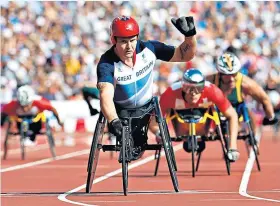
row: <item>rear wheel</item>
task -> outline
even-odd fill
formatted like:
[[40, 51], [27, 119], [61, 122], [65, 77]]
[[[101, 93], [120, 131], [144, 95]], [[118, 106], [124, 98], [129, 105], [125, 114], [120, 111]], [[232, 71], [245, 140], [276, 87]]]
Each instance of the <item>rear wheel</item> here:
[[191, 136], [191, 140], [192, 154], [192, 177], [195, 177], [195, 170], [196, 172], [195, 163], [195, 150], [196, 152], [195, 143], [195, 136], [193, 135]]
[[99, 154], [101, 147], [102, 140], [104, 127], [105, 123], [104, 122], [104, 118], [102, 114], [100, 114], [95, 130], [93, 137], [91, 148], [89, 156], [87, 172], [88, 172], [87, 178], [86, 189], [86, 193], [90, 193], [95, 175], [96, 170], [98, 162], [99, 156]]
[[260, 163], [258, 157], [258, 152], [259, 150], [258, 145], [253, 132], [252, 127], [250, 122], [247, 123], [249, 130], [249, 139], [250, 137], [249, 141], [254, 153], [257, 166], [258, 170], [261, 171]]
[[122, 156], [122, 169], [123, 187], [123, 191], [125, 196], [127, 196], [128, 180], [128, 159], [130, 147], [129, 138], [129, 130], [128, 126], [124, 126], [126, 127], [123, 127], [122, 140], [122, 146], [121, 150]]
[[51, 153], [53, 158], [57, 157], [56, 156], [55, 147], [55, 143], [52, 133], [51, 128], [47, 123], [46, 125], [46, 133], [48, 140], [48, 141], [50, 148]]

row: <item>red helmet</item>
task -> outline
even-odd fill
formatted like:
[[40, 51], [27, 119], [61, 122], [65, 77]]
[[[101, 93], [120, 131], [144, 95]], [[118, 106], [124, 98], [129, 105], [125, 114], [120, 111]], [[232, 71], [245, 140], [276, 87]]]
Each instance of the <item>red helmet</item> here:
[[121, 17], [116, 17], [113, 21], [111, 25], [111, 40], [113, 44], [117, 44], [116, 43], [115, 37], [128, 37], [135, 36], [139, 34], [139, 27], [137, 22], [136, 22], [134, 18], [127, 16], [119, 16]]

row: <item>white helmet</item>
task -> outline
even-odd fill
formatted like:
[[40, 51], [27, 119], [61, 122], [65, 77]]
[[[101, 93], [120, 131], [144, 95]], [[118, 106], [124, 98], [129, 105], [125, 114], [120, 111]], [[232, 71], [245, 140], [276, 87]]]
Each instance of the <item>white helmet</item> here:
[[234, 74], [238, 72], [241, 68], [241, 64], [239, 60], [234, 54], [227, 52], [223, 54], [222, 55], [217, 57], [217, 69], [220, 73], [225, 74]]
[[17, 91], [17, 99], [21, 106], [25, 106], [30, 104], [34, 101], [35, 93], [31, 86], [27, 85], [25, 85], [20, 87], [19, 87]]

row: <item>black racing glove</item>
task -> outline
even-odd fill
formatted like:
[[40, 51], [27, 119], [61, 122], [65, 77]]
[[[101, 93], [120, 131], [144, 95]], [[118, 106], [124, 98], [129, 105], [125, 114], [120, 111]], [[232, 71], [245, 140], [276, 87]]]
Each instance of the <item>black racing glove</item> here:
[[193, 18], [194, 17], [190, 16], [188, 17], [172, 18], [171, 21], [176, 28], [186, 37], [190, 37], [195, 35], [196, 33], [196, 31]]
[[269, 119], [266, 117], [264, 118], [262, 123], [264, 126], [268, 125], [272, 125], [277, 124], [278, 120], [279, 121], [275, 115], [273, 119]]
[[120, 138], [122, 134], [123, 126], [119, 118], [117, 118], [113, 120], [109, 123], [109, 132], [116, 136], [118, 138]]

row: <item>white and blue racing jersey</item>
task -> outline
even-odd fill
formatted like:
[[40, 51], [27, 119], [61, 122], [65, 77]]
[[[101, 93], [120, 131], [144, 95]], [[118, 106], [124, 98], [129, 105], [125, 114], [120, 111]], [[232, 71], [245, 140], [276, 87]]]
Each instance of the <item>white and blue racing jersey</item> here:
[[133, 69], [124, 64], [120, 59], [114, 52], [114, 46], [102, 55], [99, 63], [97, 69], [98, 82], [108, 82], [113, 84], [115, 88], [114, 99], [115, 104], [124, 108], [135, 108], [140, 107], [144, 105], [152, 99], [153, 95], [153, 67], [154, 69], [156, 58], [165, 61], [169, 61], [173, 57], [175, 50], [174, 46], [169, 46], [157, 41], [149, 41], [145, 42], [138, 40], [136, 47], [136, 59]]

